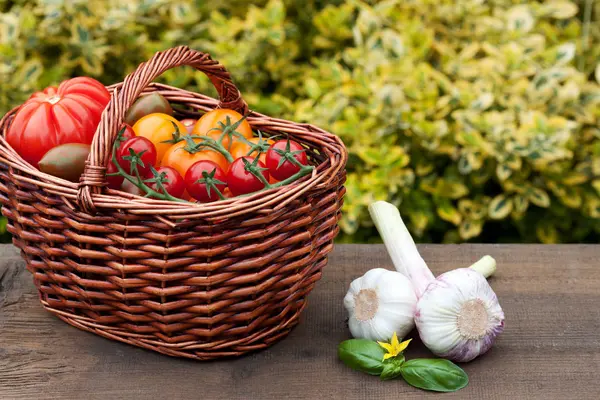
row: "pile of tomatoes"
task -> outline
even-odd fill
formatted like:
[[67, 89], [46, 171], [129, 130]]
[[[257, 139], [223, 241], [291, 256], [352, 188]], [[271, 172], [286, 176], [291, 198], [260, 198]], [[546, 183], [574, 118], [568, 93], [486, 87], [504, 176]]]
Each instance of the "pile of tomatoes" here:
[[[147, 194], [141, 188], [124, 179], [122, 172], [138, 177], [155, 192], [187, 200], [194, 199], [201, 202], [210, 202], [224, 198], [252, 193], [294, 177], [308, 162], [305, 148], [295, 141], [284, 139], [275, 141], [269, 138], [255, 137], [252, 128], [242, 115], [230, 109], [218, 109], [206, 113], [197, 121], [188, 119], [180, 121], [165, 113], [151, 113], [140, 118], [132, 127], [125, 125], [120, 134], [115, 152], [115, 158], [108, 169], [110, 187], [141, 195]], [[120, 174], [116, 163], [121, 167]]]
[[[173, 117], [173, 110], [167, 99], [156, 92], [139, 98], [127, 111], [123, 126], [115, 142], [113, 157], [107, 168], [107, 180], [110, 188], [140, 195], [171, 200], [179, 199], [206, 202], [255, 192], [267, 188], [282, 186], [298, 179], [312, 171], [304, 147], [294, 141], [285, 139], [263, 138], [260, 132], [256, 136], [245, 117], [233, 110], [219, 109], [208, 112], [198, 120], [188, 119], [178, 120]], [[50, 87], [33, 95], [18, 111], [5, 138], [22, 158], [45, 173], [73, 182], [78, 182], [85, 168], [91, 144], [103, 111], [110, 99], [110, 94], [101, 83], [91, 78], [81, 77], [62, 82], [58, 87]]]

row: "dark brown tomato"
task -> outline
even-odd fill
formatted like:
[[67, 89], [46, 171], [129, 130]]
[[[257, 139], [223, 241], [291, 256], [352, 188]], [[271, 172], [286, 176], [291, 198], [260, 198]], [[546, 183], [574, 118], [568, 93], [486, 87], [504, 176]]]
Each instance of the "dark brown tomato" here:
[[171, 116], [173, 115], [173, 110], [169, 102], [159, 92], [154, 92], [150, 94], [139, 98], [128, 110], [125, 119], [125, 123], [133, 126], [138, 120], [147, 115], [155, 113], [160, 113], [167, 114]]
[[70, 143], [58, 146], [48, 151], [42, 158], [39, 163], [39, 169], [43, 172], [56, 177], [64, 179], [71, 182], [78, 182], [85, 168], [85, 164], [90, 152], [90, 145], [78, 143]]

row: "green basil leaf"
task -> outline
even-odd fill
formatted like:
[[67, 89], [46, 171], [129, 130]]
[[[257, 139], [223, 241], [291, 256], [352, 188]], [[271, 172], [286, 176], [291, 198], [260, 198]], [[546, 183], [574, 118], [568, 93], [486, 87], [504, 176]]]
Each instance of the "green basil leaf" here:
[[464, 388], [468, 383], [468, 377], [464, 370], [448, 360], [442, 359], [414, 359], [406, 362], [401, 366], [401, 373], [405, 381], [409, 384], [415, 387], [426, 390], [442, 392], [452, 392]]
[[384, 350], [376, 342], [364, 339], [351, 339], [341, 343], [338, 348], [338, 355], [342, 362], [351, 368], [360, 371], [373, 375], [380, 375], [384, 368], [383, 358], [384, 354]]
[[384, 364], [383, 370], [380, 376], [381, 380], [390, 380], [396, 378], [401, 375], [401, 368], [406, 358], [402, 355], [398, 356], [385, 361]]

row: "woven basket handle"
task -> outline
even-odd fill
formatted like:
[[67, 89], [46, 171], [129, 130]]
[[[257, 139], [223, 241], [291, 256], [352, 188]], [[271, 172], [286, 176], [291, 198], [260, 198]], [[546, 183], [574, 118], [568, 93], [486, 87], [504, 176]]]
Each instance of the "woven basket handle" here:
[[220, 99], [219, 108], [229, 108], [244, 114], [248, 111], [247, 105], [242, 98], [240, 92], [232, 81], [229, 73], [219, 62], [212, 59], [209, 54], [193, 50], [184, 45], [161, 52], [156, 53], [151, 59], [143, 63], [132, 73], [125, 78], [122, 86], [114, 91], [110, 101], [104, 110], [91, 147], [91, 152], [84, 172], [80, 180], [78, 195], [78, 204], [85, 212], [92, 213], [96, 211], [92, 198], [92, 193], [100, 193], [102, 188], [106, 186], [106, 167], [112, 152], [112, 146], [117, 133], [123, 122], [126, 113], [129, 108], [147, 86], [164, 72], [172, 68], [184, 65], [192, 66], [207, 75], [217, 90]]

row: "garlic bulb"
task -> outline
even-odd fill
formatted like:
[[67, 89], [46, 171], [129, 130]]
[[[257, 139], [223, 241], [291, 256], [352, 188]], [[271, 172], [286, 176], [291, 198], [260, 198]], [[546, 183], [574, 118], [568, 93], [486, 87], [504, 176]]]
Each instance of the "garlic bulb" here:
[[379, 201], [368, 206], [371, 216], [383, 240], [397, 270], [409, 278], [419, 298], [415, 315], [415, 322], [423, 343], [436, 355], [458, 362], [469, 361], [489, 350], [497, 337], [504, 330], [504, 314], [493, 291], [485, 278], [495, 271], [495, 260], [487, 255], [470, 268], [464, 268], [448, 272], [435, 279], [421, 256], [396, 207], [387, 202]]
[[467, 362], [488, 351], [494, 343], [496, 337], [504, 330], [504, 314], [498, 302], [496, 295], [487, 282], [484, 276], [471, 269], [464, 268], [447, 272], [437, 277], [427, 288], [419, 300], [415, 314], [415, 320], [422, 342], [438, 356], [460, 362]]
[[417, 299], [411, 283], [406, 277], [399, 273], [381, 268], [370, 269], [366, 274], [352, 282], [344, 300], [344, 304], [349, 314], [348, 326], [353, 337], [379, 341], [388, 341], [395, 333], [400, 337], [407, 335], [414, 327], [414, 316]]

